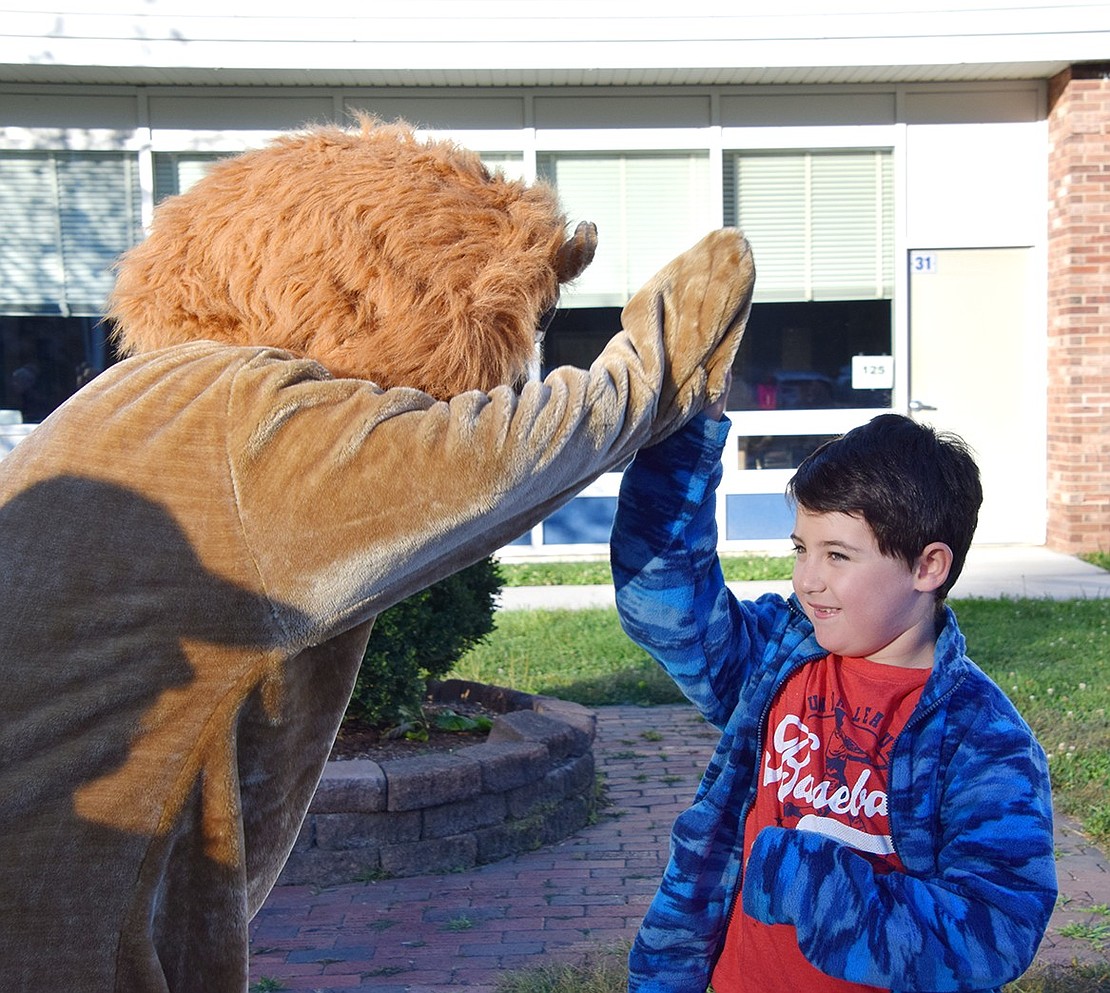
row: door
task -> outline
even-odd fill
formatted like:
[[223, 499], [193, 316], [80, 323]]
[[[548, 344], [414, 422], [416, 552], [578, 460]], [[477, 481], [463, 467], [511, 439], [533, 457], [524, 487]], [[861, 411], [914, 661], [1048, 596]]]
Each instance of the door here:
[[910, 252], [909, 407], [915, 419], [962, 435], [974, 451], [980, 468], [985, 496], [975, 540], [979, 543], [1044, 543], [1046, 519], [1046, 487], [1045, 354], [1043, 304], [1038, 304], [1031, 264], [1031, 250], [1023, 248], [951, 249]]

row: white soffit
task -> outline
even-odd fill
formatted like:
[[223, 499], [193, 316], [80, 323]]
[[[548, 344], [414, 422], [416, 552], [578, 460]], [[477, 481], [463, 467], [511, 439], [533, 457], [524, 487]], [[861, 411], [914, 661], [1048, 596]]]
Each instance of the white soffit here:
[[190, 84], [372, 86], [584, 86], [814, 84], [1046, 78], [1072, 63], [1103, 60], [1110, 56], [1110, 4], [983, 0], [949, 0], [945, 3], [858, 0], [839, 3], [780, 0], [770, 13], [720, 13], [722, 5], [693, 1], [676, 17], [674, 3], [562, 0], [554, 17], [551, 5], [506, 0], [411, 0], [403, 6], [323, 0], [309, 6], [280, 1], [227, 3], [216, 0], [70, 0], [62, 9], [42, 10], [25, 1], [0, 5], [0, 79], [11, 82], [186, 85]]

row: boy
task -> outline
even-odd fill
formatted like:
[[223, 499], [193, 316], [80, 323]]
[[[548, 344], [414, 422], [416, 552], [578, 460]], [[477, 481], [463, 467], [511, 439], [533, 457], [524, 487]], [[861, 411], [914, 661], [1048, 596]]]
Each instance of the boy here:
[[728, 425], [720, 401], [664, 442], [640, 452], [624, 476], [612, 540], [612, 564], [624, 630], [655, 657], [722, 736], [696, 797], [674, 825], [671, 860], [630, 954], [630, 990], [687, 993], [789, 990], [793, 993], [885, 989], [898, 991], [995, 990], [1027, 969], [1045, 929], [1056, 897], [1051, 806], [1046, 758], [1025, 723], [995, 684], [965, 656], [965, 641], [944, 598], [961, 571], [983, 498], [977, 468], [963, 443], [899, 415], [882, 415], [818, 450], [799, 467], [787, 489], [796, 509], [794, 595], [739, 602], [724, 584], [715, 549], [714, 497]]

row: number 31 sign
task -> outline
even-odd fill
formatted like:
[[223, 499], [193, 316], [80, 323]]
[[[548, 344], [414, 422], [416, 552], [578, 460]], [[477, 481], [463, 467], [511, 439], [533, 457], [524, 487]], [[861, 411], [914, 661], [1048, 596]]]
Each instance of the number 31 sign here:
[[938, 258], [936, 254], [932, 252], [920, 251], [914, 251], [910, 253], [910, 271], [912, 275], [928, 275], [935, 274], [939, 268]]

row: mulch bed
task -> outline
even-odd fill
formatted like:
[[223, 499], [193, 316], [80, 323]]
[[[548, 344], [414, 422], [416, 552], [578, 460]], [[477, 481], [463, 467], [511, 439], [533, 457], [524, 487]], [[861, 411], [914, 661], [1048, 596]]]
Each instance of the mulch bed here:
[[455, 701], [449, 704], [427, 701], [423, 708], [428, 737], [425, 741], [408, 739], [391, 727], [374, 727], [344, 720], [333, 746], [330, 758], [336, 760], [363, 758], [377, 761], [411, 757], [427, 753], [448, 752], [484, 742], [488, 735], [488, 731], [452, 731], [435, 728], [435, 718], [448, 711], [473, 718], [481, 716], [493, 719], [497, 714], [480, 705], [466, 701]]

